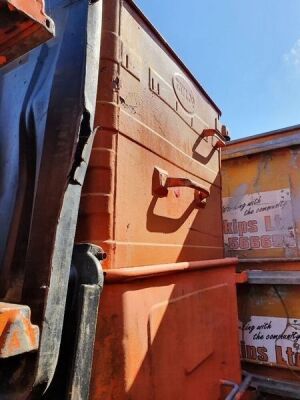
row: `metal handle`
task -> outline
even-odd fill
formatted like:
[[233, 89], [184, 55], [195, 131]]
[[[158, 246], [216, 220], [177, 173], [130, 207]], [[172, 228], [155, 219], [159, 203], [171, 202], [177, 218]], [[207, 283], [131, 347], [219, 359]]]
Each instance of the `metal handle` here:
[[198, 198], [200, 204], [203, 205], [206, 203], [206, 200], [210, 194], [210, 190], [202, 186], [198, 183], [190, 179], [186, 178], [169, 177], [168, 172], [160, 168], [155, 167], [153, 177], [153, 192], [161, 197], [167, 196], [168, 192], [168, 188], [173, 187], [186, 187], [194, 189], [198, 192]]
[[214, 146], [215, 148], [219, 148], [224, 147], [226, 143], [225, 140], [223, 136], [220, 131], [214, 128], [215, 129], [204, 129], [202, 133], [202, 136], [205, 137], [215, 137], [217, 140], [216, 144]]

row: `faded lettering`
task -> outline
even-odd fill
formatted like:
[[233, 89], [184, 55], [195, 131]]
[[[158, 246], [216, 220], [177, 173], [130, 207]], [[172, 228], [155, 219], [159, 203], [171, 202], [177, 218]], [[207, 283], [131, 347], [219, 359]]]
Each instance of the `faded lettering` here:
[[289, 188], [279, 190], [249, 194], [243, 196], [238, 198], [230, 197], [223, 199], [223, 216], [224, 238], [225, 244], [228, 250], [233, 251], [257, 249], [296, 247], [296, 242], [294, 226], [292, 216], [292, 208]]
[[287, 366], [296, 369], [300, 369], [300, 319], [290, 318], [283, 318], [259, 316], [253, 316], [245, 323], [239, 322], [240, 349], [241, 357], [244, 360], [274, 364], [281, 366]]

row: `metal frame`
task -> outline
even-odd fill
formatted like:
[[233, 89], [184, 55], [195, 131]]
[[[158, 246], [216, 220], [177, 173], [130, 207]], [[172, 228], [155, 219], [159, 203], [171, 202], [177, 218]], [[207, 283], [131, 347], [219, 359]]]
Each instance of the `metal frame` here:
[[300, 384], [293, 383], [293, 382], [277, 380], [267, 377], [263, 377], [258, 375], [252, 374], [251, 386], [255, 388], [259, 391], [280, 396], [284, 399], [290, 398], [295, 399], [300, 399]]
[[247, 270], [248, 279], [247, 283], [252, 284], [269, 284], [290, 285], [300, 285], [300, 271], [276, 271], [254, 270]]

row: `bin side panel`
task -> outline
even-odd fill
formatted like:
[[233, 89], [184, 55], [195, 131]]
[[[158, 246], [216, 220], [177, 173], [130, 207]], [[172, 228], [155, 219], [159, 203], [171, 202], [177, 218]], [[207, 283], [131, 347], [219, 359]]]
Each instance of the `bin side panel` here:
[[[215, 137], [202, 138], [202, 131], [207, 128], [213, 128], [219, 124], [219, 112], [196, 83], [149, 23], [135, 8], [131, 2], [104, 1], [104, 27], [96, 119], [96, 124], [100, 126], [95, 141], [81, 203], [77, 240], [97, 243], [108, 252], [105, 268], [115, 268], [181, 261], [223, 257], [223, 242], [221, 218], [220, 167], [220, 151], [215, 147], [216, 141]], [[169, 177], [190, 179], [210, 192], [205, 208], [199, 208], [195, 200], [195, 190], [187, 187], [169, 188], [167, 196], [162, 197], [154, 191], [153, 176], [156, 167], [165, 170]]]
[[234, 266], [224, 267], [220, 266], [200, 271], [172, 273], [165, 276], [158, 276], [136, 281], [111, 284], [107, 282], [104, 289], [99, 318], [94, 359], [93, 374], [91, 390], [91, 399], [146, 399], [170, 399], [178, 398], [186, 400], [194, 400], [196, 392], [199, 398], [216, 399], [220, 398], [220, 379], [240, 381], [240, 372], [237, 330], [237, 315]]

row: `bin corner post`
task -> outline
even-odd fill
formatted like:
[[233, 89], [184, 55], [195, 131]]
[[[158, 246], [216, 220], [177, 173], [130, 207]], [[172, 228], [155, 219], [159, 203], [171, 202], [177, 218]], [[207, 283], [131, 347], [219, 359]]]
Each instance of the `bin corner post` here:
[[77, 296], [77, 311], [78, 319], [76, 333], [76, 340], [74, 348], [72, 367], [68, 390], [70, 400], [75, 400], [79, 398], [82, 400], [88, 400], [89, 394], [89, 389], [93, 359], [93, 353], [97, 323], [99, 302], [104, 282], [104, 277], [100, 262], [107, 256], [100, 247], [88, 244], [82, 244], [76, 245], [74, 249], [72, 262], [80, 285]]
[[69, 283], [62, 338], [58, 363], [54, 378], [45, 396], [45, 400], [55, 400], [59, 398], [71, 400], [88, 400], [93, 358], [95, 338], [97, 324], [99, 303], [104, 281], [104, 276], [101, 265], [101, 261], [107, 256], [100, 247], [90, 244], [79, 244], [74, 246]]

